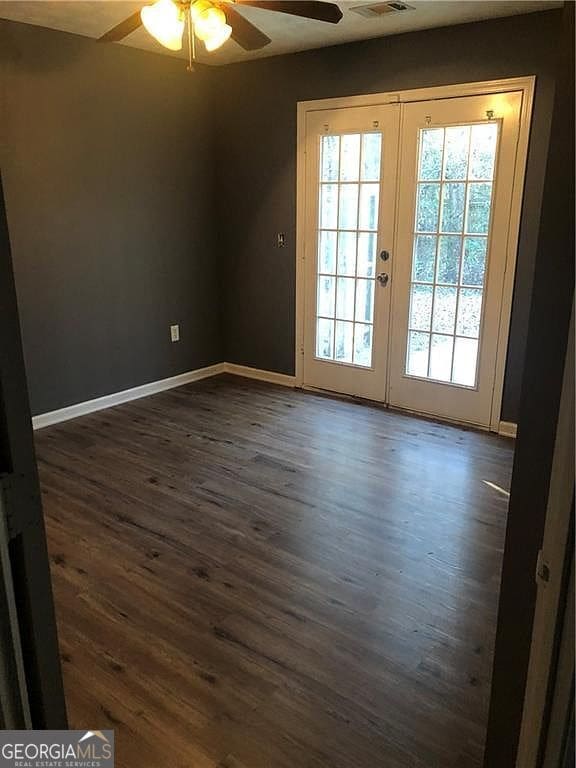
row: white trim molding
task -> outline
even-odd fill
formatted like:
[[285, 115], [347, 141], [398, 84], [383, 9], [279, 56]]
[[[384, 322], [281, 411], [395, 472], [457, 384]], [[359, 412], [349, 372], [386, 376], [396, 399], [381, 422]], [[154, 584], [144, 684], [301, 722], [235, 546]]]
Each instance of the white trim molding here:
[[[223, 362], [132, 388], [35, 416], [32, 419], [33, 430], [38, 430], [62, 422], [171, 389], [190, 383], [226, 373], [231, 375], [297, 389], [299, 385], [296, 376], [232, 363]], [[515, 438], [517, 428], [515, 423], [500, 421], [498, 431], [500, 435]], [[345, 396], [305, 386], [305, 390], [320, 392], [341, 398]]]
[[277, 372], [253, 368], [247, 366], [230, 363], [224, 363], [224, 372], [241, 377], [258, 380], [292, 388], [296, 387], [296, 376], [284, 374]]
[[503, 93], [516, 90], [532, 91], [536, 80], [536, 76], [526, 76], [484, 81], [480, 81], [448, 85], [443, 85], [353, 96], [335, 97], [324, 99], [302, 101], [297, 104], [298, 111], [306, 112], [320, 110], [379, 105], [383, 104], [402, 103], [469, 96]]
[[196, 381], [207, 378], [223, 373], [225, 368], [225, 363], [219, 363], [214, 365], [186, 372], [178, 375], [125, 390], [42, 414], [32, 417], [33, 430], [36, 430], [81, 416], [177, 387]]
[[500, 421], [499, 424], [498, 433], [502, 436], [510, 437], [515, 439], [517, 436], [517, 424], [512, 422]]

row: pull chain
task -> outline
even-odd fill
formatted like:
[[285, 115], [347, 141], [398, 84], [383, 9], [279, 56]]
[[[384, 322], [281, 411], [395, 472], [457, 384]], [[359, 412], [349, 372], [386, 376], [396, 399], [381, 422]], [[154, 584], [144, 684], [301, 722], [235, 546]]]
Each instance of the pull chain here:
[[196, 51], [195, 53], [195, 40], [194, 29], [192, 24], [191, 15], [189, 11], [187, 14], [188, 46], [189, 63], [187, 69], [192, 74], [195, 70], [193, 63], [195, 60]]

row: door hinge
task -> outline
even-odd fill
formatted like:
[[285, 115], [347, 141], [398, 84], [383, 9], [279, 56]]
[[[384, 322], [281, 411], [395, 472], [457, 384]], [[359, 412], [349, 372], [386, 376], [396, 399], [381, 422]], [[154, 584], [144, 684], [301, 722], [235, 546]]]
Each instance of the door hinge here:
[[536, 583], [539, 585], [546, 585], [550, 580], [550, 567], [547, 561], [545, 560], [542, 548], [538, 553], [536, 568]]

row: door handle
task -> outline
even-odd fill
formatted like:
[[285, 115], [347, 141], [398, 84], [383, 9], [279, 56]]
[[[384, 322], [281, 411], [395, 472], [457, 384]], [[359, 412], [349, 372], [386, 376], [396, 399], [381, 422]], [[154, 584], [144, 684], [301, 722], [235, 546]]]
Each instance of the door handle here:
[[379, 274], [378, 274], [376, 278], [382, 287], [384, 287], [388, 284], [389, 280], [389, 276], [387, 273], [383, 272]]

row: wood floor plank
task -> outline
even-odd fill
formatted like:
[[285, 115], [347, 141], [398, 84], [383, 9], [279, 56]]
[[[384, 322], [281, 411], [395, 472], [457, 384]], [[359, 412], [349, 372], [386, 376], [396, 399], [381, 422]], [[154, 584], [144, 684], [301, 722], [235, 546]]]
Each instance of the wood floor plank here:
[[71, 727], [115, 728], [119, 768], [192, 768], [479, 768], [482, 763], [507, 501], [492, 485], [509, 488], [513, 448], [510, 440], [364, 405], [224, 376], [145, 398], [36, 432], [36, 439]]

